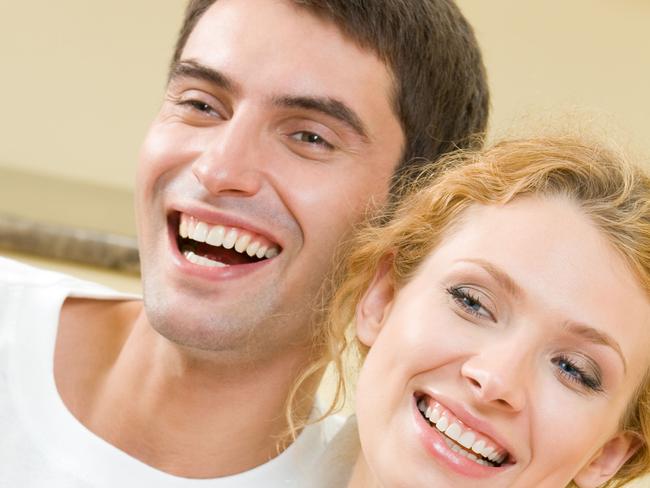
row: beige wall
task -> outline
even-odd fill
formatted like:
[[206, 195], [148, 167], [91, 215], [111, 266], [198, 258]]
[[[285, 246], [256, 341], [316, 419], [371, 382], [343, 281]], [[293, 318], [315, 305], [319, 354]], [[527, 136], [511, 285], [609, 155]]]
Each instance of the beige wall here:
[[[181, 0], [59, 0], [33, 0], [28, 2], [0, 1], [0, 58], [3, 62], [0, 83], [0, 169], [7, 167], [129, 190], [133, 187], [133, 172], [140, 141], [159, 104], [165, 80], [166, 67], [184, 4]], [[542, 108], [584, 106], [609, 115], [632, 135], [644, 149], [649, 149], [650, 109], [650, 66], [648, 50], [650, 46], [650, 0], [460, 0], [460, 5], [475, 26], [484, 49], [493, 93], [493, 129], [511, 125], [518, 116]]]
[[650, 97], [647, 92], [650, 85], [650, 0], [459, 0], [459, 4], [474, 25], [484, 52], [493, 97], [492, 130], [498, 132], [539, 111], [585, 110], [600, 123], [612, 123], [630, 135], [631, 142], [644, 152], [650, 152]]
[[0, 88], [0, 167], [9, 167], [120, 188], [132, 189], [134, 165], [139, 145], [148, 124], [159, 105], [165, 82], [165, 73], [174, 38], [179, 25], [184, 3], [179, 0], [32, 0], [28, 1], [2, 0], [0, 4], [0, 58], [2, 62]]

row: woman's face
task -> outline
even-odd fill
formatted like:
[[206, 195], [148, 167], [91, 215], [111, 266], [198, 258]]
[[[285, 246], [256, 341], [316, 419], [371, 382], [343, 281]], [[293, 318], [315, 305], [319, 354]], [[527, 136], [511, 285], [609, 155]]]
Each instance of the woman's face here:
[[357, 414], [363, 452], [355, 473], [384, 487], [460, 487], [466, 486], [565, 487], [573, 478], [581, 486], [597, 486], [613, 475], [634, 450], [635, 439], [618, 431], [622, 415], [649, 365], [650, 335], [650, 301], [625, 263], [591, 221], [570, 200], [524, 197], [503, 206], [472, 206], [404, 287], [394, 294], [388, 277], [379, 273], [357, 309], [357, 334], [371, 348], [360, 375], [357, 393]]

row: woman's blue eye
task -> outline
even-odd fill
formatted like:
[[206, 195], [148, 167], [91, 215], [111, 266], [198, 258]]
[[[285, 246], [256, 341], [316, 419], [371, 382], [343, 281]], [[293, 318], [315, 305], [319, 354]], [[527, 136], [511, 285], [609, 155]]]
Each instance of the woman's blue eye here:
[[484, 306], [478, 297], [473, 295], [469, 289], [464, 287], [451, 287], [447, 289], [447, 291], [458, 305], [467, 312], [481, 318], [487, 318], [493, 321], [496, 321], [494, 314]]
[[559, 371], [562, 376], [569, 380], [596, 392], [602, 391], [602, 384], [601, 380], [597, 374], [591, 375], [568, 358], [561, 356], [552, 361], [558, 368]]

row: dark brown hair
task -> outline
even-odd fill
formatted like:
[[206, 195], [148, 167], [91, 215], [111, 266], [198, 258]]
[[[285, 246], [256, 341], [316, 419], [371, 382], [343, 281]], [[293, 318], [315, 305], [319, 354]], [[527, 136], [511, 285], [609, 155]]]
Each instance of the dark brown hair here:
[[[480, 136], [486, 129], [489, 107], [489, 93], [481, 53], [471, 27], [452, 0], [290, 0], [295, 4], [321, 18], [331, 21], [348, 37], [362, 47], [375, 53], [390, 69], [395, 80], [393, 99], [394, 109], [400, 121], [406, 140], [404, 151], [396, 175], [405, 168], [420, 164], [426, 160], [434, 160], [443, 154], [457, 148], [470, 148], [480, 145]], [[190, 0], [174, 51], [172, 67], [179, 61], [188, 38], [203, 14], [216, 0]]]

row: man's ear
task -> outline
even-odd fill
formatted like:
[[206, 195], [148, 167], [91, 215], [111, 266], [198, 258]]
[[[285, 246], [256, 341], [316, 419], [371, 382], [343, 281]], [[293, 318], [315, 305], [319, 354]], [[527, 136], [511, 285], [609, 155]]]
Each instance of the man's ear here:
[[586, 466], [581, 469], [574, 479], [575, 484], [581, 488], [594, 488], [600, 486], [613, 477], [628, 459], [635, 454], [642, 444], [642, 440], [634, 433], [627, 432], [618, 434], [607, 442], [594, 456]]
[[394, 288], [390, 270], [392, 262], [392, 258], [387, 257], [382, 262], [369, 286], [357, 306], [356, 311], [356, 333], [358, 338], [366, 346], [371, 347], [374, 343], [382, 327], [394, 298]]

